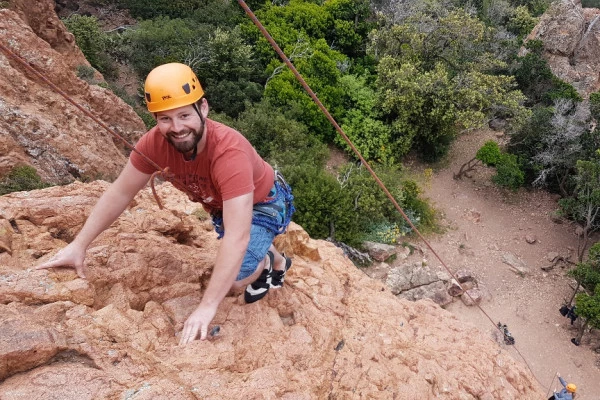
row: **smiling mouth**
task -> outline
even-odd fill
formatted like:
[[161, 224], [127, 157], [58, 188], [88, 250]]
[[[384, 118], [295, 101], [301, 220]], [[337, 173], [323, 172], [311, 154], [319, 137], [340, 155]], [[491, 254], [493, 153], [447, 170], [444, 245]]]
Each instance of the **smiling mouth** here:
[[189, 132], [179, 133], [177, 134], [171, 133], [170, 137], [173, 139], [179, 140], [184, 139], [190, 135], [192, 133], [188, 131]]

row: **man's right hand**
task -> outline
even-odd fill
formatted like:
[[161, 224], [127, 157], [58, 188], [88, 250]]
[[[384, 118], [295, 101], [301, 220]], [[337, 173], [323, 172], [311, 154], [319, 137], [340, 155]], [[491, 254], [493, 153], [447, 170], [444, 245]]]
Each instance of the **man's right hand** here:
[[80, 278], [85, 278], [85, 275], [83, 271], [83, 265], [85, 257], [85, 253], [86, 249], [76, 245], [73, 241], [72, 243], [68, 245], [57, 253], [48, 261], [35, 267], [36, 270], [53, 268], [58, 267], [67, 267], [74, 268]]

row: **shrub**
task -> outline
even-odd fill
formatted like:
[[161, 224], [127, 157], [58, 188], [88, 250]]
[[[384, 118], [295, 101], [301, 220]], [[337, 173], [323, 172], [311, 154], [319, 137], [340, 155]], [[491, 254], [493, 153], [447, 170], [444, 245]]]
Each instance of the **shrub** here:
[[51, 184], [45, 183], [37, 173], [36, 169], [31, 166], [26, 165], [22, 166], [15, 166], [11, 171], [0, 183], [0, 195], [4, 195], [13, 192], [34, 190], [52, 186]]
[[79, 47], [90, 64], [100, 72], [109, 72], [115, 68], [112, 65], [112, 60], [106, 56], [105, 52], [106, 48], [106, 35], [101, 29], [96, 17], [73, 14], [63, 21], [68, 30], [74, 35], [77, 46]]
[[320, 168], [305, 165], [287, 167], [283, 168], [283, 172], [292, 187], [295, 198], [295, 206], [297, 210], [293, 220], [299, 224], [314, 238], [324, 238], [331, 237], [352, 246], [357, 246], [361, 243], [360, 226], [353, 205], [353, 199], [348, 191], [343, 190], [335, 177], [329, 174]]
[[533, 17], [530, 13], [527, 7], [523, 6], [518, 6], [514, 11], [512, 15], [507, 24], [507, 30], [521, 37], [528, 35], [532, 30], [535, 26], [537, 22], [537, 18]]
[[503, 153], [496, 166], [496, 174], [492, 178], [493, 182], [500, 186], [515, 190], [522, 186], [524, 182], [524, 173], [521, 169], [515, 155], [506, 153]]
[[600, 92], [594, 92], [596, 93], [591, 93], [589, 98], [591, 115], [597, 122], [600, 121]]
[[94, 77], [95, 73], [95, 69], [93, 67], [85, 65], [79, 65], [77, 68], [77, 77], [91, 84], [93, 84]]
[[501, 159], [502, 153], [497, 143], [493, 141], [487, 141], [478, 151], [476, 154], [476, 158], [486, 165], [491, 166], [496, 166]]

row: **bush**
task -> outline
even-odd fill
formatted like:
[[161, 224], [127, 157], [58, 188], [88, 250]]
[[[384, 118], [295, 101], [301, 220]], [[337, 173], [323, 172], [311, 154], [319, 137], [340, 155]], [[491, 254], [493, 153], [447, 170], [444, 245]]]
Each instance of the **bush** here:
[[497, 143], [493, 141], [487, 141], [478, 151], [476, 154], [476, 158], [484, 164], [488, 166], [496, 166], [499, 162], [502, 156], [502, 153]]
[[524, 173], [521, 169], [518, 163], [516, 155], [504, 153], [501, 157], [496, 166], [496, 174], [492, 178], [493, 182], [500, 186], [515, 190], [522, 186], [524, 182]]
[[537, 18], [533, 17], [529, 12], [528, 8], [524, 6], [518, 6], [514, 11], [512, 15], [507, 24], [507, 30], [519, 36], [519, 37], [523, 37], [529, 34], [537, 23]]
[[520, 167], [517, 156], [513, 154], [506, 153], [501, 150], [496, 142], [492, 141], [487, 141], [478, 151], [475, 157], [485, 165], [496, 168], [496, 174], [492, 178], [493, 182], [500, 186], [515, 190], [523, 185], [525, 177], [524, 173]]
[[352, 246], [357, 246], [361, 243], [360, 227], [356, 212], [354, 211], [353, 200], [350, 193], [342, 189], [336, 178], [320, 168], [305, 165], [303, 166], [292, 166], [284, 168], [283, 172], [292, 188], [295, 198], [295, 206], [297, 211], [294, 215], [294, 221], [299, 224], [314, 238], [324, 238], [331, 237]]
[[88, 61], [95, 69], [108, 76], [115, 76], [116, 70], [111, 59], [106, 53], [106, 49], [107, 37], [106, 33], [102, 31], [96, 17], [73, 14], [63, 20], [66, 27], [75, 37], [76, 44], [81, 50]]
[[590, 110], [592, 118], [594, 118], [597, 122], [600, 121], [600, 92], [595, 92], [590, 94], [589, 100], [590, 104]]
[[36, 169], [31, 166], [25, 165], [23, 166], [15, 166], [11, 171], [0, 183], [0, 195], [4, 195], [13, 192], [34, 190], [52, 186], [50, 184], [43, 182], [41, 178], [37, 173]]

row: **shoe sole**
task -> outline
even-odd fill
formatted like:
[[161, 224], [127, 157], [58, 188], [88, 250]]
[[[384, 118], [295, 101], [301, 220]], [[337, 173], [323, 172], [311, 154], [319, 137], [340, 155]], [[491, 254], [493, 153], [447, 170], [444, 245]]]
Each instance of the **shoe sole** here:
[[271, 287], [274, 258], [272, 252], [268, 251], [267, 254], [269, 258], [270, 263], [269, 268], [265, 282], [263, 287], [261, 281], [261, 286], [255, 289], [252, 285], [258, 281], [261, 277], [251, 284], [247, 286], [244, 292], [244, 298], [246, 303], [252, 303], [257, 301], [265, 297]]

